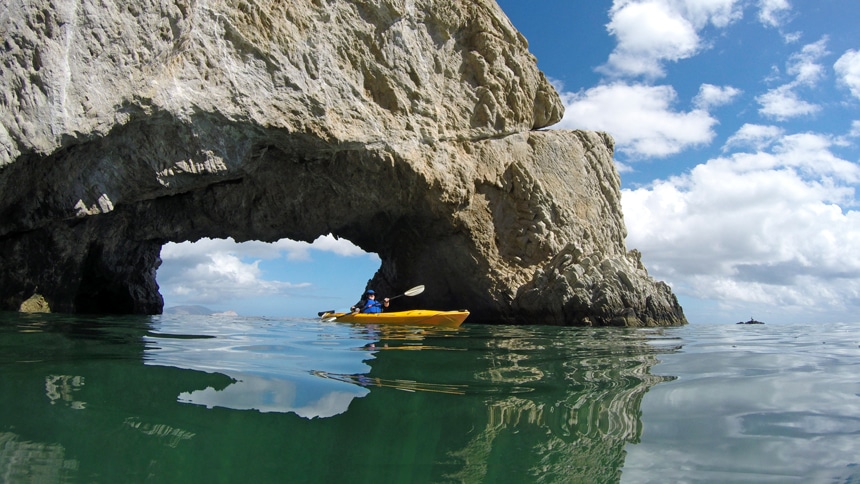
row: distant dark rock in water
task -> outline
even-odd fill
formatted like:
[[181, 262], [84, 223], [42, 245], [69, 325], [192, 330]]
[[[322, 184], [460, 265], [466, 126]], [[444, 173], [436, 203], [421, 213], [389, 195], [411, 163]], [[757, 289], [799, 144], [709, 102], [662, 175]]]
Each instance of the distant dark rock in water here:
[[736, 323], [739, 324], [765, 324], [764, 322], [758, 321], [752, 318], [748, 321], [744, 322], [743, 321]]

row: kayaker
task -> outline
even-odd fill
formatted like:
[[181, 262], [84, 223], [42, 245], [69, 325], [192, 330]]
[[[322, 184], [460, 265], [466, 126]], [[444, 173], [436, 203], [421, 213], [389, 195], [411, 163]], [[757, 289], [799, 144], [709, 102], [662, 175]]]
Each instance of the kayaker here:
[[364, 298], [355, 305], [351, 307], [351, 311], [354, 312], [360, 311], [362, 313], [379, 313], [383, 312], [383, 307], [387, 308], [389, 305], [389, 298], [384, 298], [382, 302], [376, 300], [376, 293], [372, 289], [366, 291]]

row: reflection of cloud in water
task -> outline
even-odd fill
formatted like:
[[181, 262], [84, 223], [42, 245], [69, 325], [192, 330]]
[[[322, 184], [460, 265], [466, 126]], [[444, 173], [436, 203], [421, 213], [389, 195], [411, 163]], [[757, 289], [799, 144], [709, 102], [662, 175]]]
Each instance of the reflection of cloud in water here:
[[841, 325], [818, 326], [814, 329], [802, 326], [778, 326], [753, 329], [715, 326], [700, 328], [679, 328], [671, 331], [686, 336], [685, 351], [662, 356], [654, 372], [676, 375], [679, 379], [652, 389], [642, 403], [642, 412], [646, 417], [647, 439], [628, 447], [623, 482], [653, 482], [651, 476], [672, 475], [674, 481], [745, 482], [860, 482], [860, 461], [857, 450], [860, 426], [857, 395], [856, 328], [848, 324], [843, 330], [852, 337], [831, 342]]
[[364, 346], [375, 335], [364, 329], [341, 325], [325, 325], [320, 322], [279, 320], [275, 323], [260, 319], [238, 318], [213, 325], [209, 318], [184, 318], [180, 320], [162, 319], [159, 326], [146, 336], [153, 342], [146, 352], [146, 363], [226, 375], [235, 381], [221, 390], [211, 387], [186, 391], [178, 394], [178, 401], [212, 408], [217, 407], [239, 410], [254, 410], [265, 413], [294, 413], [304, 418], [329, 417], [346, 412], [352, 400], [366, 395], [370, 390], [347, 382], [321, 379], [310, 374], [321, 366], [327, 371], [367, 372], [369, 368], [365, 361], [372, 358]]
[[203, 390], [181, 393], [178, 398], [179, 402], [203, 405], [208, 408], [219, 407], [241, 410], [255, 410], [265, 413], [273, 412], [294, 413], [304, 418], [329, 417], [344, 413], [353, 399], [365, 396], [370, 390], [353, 385], [338, 385], [336, 390], [331, 385], [303, 384], [303, 377], [292, 380], [244, 374], [236, 378], [237, 382], [219, 391], [210, 387]]

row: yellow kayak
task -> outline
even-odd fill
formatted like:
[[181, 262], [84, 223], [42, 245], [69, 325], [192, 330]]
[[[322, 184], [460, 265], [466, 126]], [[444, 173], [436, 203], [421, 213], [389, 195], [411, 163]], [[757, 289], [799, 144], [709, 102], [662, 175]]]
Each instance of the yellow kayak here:
[[325, 312], [320, 315], [321, 319], [339, 322], [362, 324], [385, 324], [459, 327], [468, 316], [470, 312], [466, 310], [450, 311], [420, 310], [409, 310], [409, 311], [374, 313], [376, 314], [356, 313]]

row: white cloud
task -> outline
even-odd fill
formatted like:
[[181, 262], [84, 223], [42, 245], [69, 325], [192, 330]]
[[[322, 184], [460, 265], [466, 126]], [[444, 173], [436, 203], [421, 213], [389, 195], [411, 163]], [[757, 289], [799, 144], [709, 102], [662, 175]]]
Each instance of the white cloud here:
[[734, 135], [730, 136], [723, 148], [724, 151], [731, 148], [753, 148], [761, 150], [771, 145], [783, 134], [783, 130], [779, 127], [745, 123]]
[[616, 37], [618, 44], [615, 51], [611, 54], [607, 63], [601, 70], [606, 74], [657, 77], [664, 75], [660, 63], [665, 60], [676, 60], [692, 56], [699, 48], [699, 39], [694, 26], [663, 2], [626, 2], [620, 6], [617, 1], [610, 13], [611, 19], [607, 27], [610, 34]]
[[722, 87], [709, 84], [701, 84], [699, 92], [693, 101], [694, 105], [699, 109], [708, 110], [713, 107], [717, 107], [731, 103], [734, 99], [743, 92], [739, 89], [729, 86]]
[[791, 6], [787, 0], [759, 0], [759, 7], [760, 9], [758, 19], [759, 17], [760, 22], [769, 27], [778, 27], [782, 25], [791, 10]]
[[235, 300], [277, 295], [283, 296], [312, 285], [306, 281], [296, 283], [267, 279], [259, 267], [263, 260], [282, 258], [293, 261], [311, 259], [311, 250], [330, 252], [343, 256], [362, 256], [366, 253], [346, 239], [337, 239], [330, 234], [318, 238], [312, 243], [283, 239], [273, 243], [254, 241], [238, 243], [231, 239], [214, 239], [204, 238], [195, 242], [169, 243], [162, 246], [161, 257], [165, 262], [158, 272], [158, 280], [163, 296], [185, 303], [202, 304], [224, 303]]
[[821, 106], [807, 101], [801, 98], [797, 91], [800, 87], [813, 87], [824, 77], [824, 67], [819, 63], [820, 59], [828, 54], [826, 47], [828, 40], [826, 36], [817, 42], [804, 46], [801, 50], [790, 57], [786, 72], [794, 77], [791, 81], [755, 98], [761, 106], [759, 113], [763, 116], [781, 121], [801, 116], [816, 114], [821, 110]]
[[701, 299], [765, 304], [814, 312], [819, 307], [852, 311], [860, 310], [860, 254], [856, 249], [860, 244], [860, 212], [849, 209], [856, 206], [854, 186], [860, 179], [860, 166], [836, 157], [830, 150], [832, 143], [828, 136], [810, 133], [794, 134], [775, 140], [779, 132], [771, 127], [747, 125], [732, 138], [764, 146], [774, 145], [771, 150], [734, 153], [730, 156], [712, 159], [684, 175], [656, 181], [644, 188], [623, 190], [622, 202], [629, 234], [628, 247], [641, 249], [647, 267], [656, 278], [670, 281], [677, 292]]
[[343, 256], [359, 256], [368, 254], [348, 240], [335, 238], [331, 233], [317, 238], [313, 243], [284, 239], [271, 243], [256, 240], [239, 243], [230, 238], [224, 239], [217, 239], [203, 238], [195, 242], [169, 243], [162, 248], [161, 257], [165, 259], [188, 258], [213, 253], [226, 253], [239, 254], [244, 258], [250, 258], [273, 259], [281, 257], [285, 257], [290, 260], [310, 260], [310, 251], [315, 250], [334, 253]]
[[614, 162], [616, 169], [620, 174], [634, 172], [635, 170], [633, 167], [628, 164], [621, 162], [616, 159]]
[[838, 59], [834, 65], [834, 69], [838, 76], [839, 82], [846, 86], [854, 97], [860, 98], [860, 52], [853, 50], [848, 50]]
[[853, 184], [860, 181], [860, 165], [842, 159], [834, 155], [829, 148], [835, 143], [830, 137], [812, 133], [800, 133], [783, 137], [774, 149], [774, 153], [779, 157], [779, 161], [787, 166], [801, 170], [805, 174], [815, 177], [830, 178], [846, 183]]
[[245, 263], [236, 253], [217, 251], [202, 253], [190, 253], [186, 256], [178, 254], [188, 252], [186, 247], [175, 248], [184, 244], [167, 244], [162, 251], [162, 258], [171, 262], [170, 267], [166, 274], [159, 270], [159, 283], [162, 293], [167, 297], [176, 297], [197, 304], [212, 304], [253, 297], [282, 295], [292, 290], [309, 286], [308, 282], [295, 284], [281, 281], [264, 280], [259, 265], [260, 259]]
[[672, 2], [697, 28], [702, 28], [709, 23], [717, 27], [722, 28], [727, 26], [733, 22], [742, 18], [742, 2], [735, 0], [684, 0]]
[[850, 137], [860, 137], [860, 120], [853, 120], [852, 123], [850, 131], [848, 135]]
[[803, 100], [799, 96], [794, 90], [792, 85], [783, 85], [757, 97], [756, 100], [761, 106], [759, 113], [763, 116], [777, 120], [782, 121], [799, 116], [815, 114], [821, 110], [820, 106]]
[[790, 57], [787, 69], [787, 73], [795, 76], [794, 84], [811, 86], [816, 84], [824, 75], [825, 69], [819, 62], [823, 57], [829, 54], [826, 47], [828, 40], [827, 35], [817, 42], [805, 45], [800, 52], [795, 53]]
[[331, 252], [341, 256], [352, 257], [367, 255], [366, 252], [346, 239], [334, 237], [331, 233], [327, 235], [318, 237], [311, 246], [312, 249], [320, 251]]
[[693, 56], [704, 47], [698, 32], [708, 24], [722, 28], [742, 16], [738, 0], [647, 0], [641, 1], [615, 0], [610, 11], [610, 21], [607, 25], [607, 31], [617, 39], [617, 45], [606, 63], [597, 70], [609, 76], [643, 76], [649, 78], [658, 78], [664, 75], [662, 64], [667, 61], [675, 61]]
[[565, 109], [564, 119], [555, 127], [567, 129], [588, 129], [608, 132], [616, 139], [618, 150], [636, 157], [666, 156], [677, 153], [689, 147], [710, 142], [714, 136], [713, 126], [718, 122], [708, 112], [698, 109], [687, 112], [674, 111], [672, 106], [678, 96], [671, 86], [651, 86], [636, 84], [615, 83], [595, 87], [579, 93], [562, 93]]

